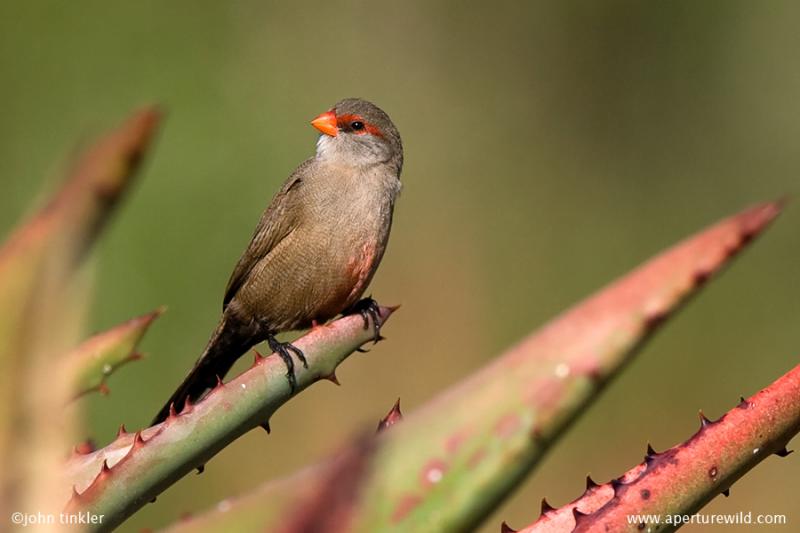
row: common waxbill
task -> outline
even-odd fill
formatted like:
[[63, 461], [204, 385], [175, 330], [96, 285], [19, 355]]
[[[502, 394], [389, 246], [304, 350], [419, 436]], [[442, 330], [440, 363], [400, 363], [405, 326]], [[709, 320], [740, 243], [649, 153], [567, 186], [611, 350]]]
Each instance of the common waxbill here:
[[359, 301], [383, 257], [391, 227], [394, 204], [401, 187], [399, 178], [403, 162], [403, 151], [399, 133], [387, 114], [371, 102], [350, 97], [339, 102], [330, 110], [317, 117], [310, 123], [322, 133], [317, 142], [315, 155], [302, 163], [288, 178], [262, 215], [249, 245], [237, 263], [225, 291], [222, 316], [203, 353], [185, 379], [154, 419], [153, 424], [162, 421], [169, 415], [171, 404], [179, 410], [187, 399], [196, 400], [225, 375], [237, 359], [253, 346], [265, 340], [287, 365], [287, 377], [292, 391], [296, 385], [292, 352], [306, 365], [302, 352], [291, 344], [276, 341], [276, 333], [307, 328], [326, 321], [341, 313], [358, 313], [372, 315], [377, 339], [379, 323], [376, 303], [369, 298]]

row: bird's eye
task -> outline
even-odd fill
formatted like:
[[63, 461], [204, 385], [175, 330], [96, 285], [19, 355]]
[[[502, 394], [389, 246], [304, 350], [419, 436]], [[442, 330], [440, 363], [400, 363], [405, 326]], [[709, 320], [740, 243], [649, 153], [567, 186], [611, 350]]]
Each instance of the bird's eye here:
[[350, 125], [352, 129], [356, 131], [363, 130], [365, 126], [363, 122], [359, 121], [355, 121], [350, 124]]

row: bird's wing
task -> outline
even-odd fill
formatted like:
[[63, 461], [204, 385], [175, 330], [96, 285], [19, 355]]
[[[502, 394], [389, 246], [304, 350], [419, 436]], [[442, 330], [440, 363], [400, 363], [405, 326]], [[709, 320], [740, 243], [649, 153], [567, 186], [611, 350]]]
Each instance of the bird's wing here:
[[262, 215], [247, 249], [239, 259], [229, 280], [226, 288], [223, 304], [223, 311], [245, 282], [256, 265], [262, 259], [296, 227], [299, 219], [299, 208], [297, 200], [298, 195], [297, 191], [302, 185], [303, 177], [311, 160], [307, 160], [287, 180], [281, 189], [272, 200], [269, 206]]

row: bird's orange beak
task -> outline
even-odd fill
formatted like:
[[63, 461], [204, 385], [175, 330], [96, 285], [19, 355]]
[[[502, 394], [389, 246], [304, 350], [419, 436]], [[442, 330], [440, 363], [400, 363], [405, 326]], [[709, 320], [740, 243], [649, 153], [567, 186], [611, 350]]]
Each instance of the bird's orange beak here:
[[334, 137], [338, 134], [337, 118], [334, 112], [332, 110], [321, 114], [313, 120], [311, 121], [311, 125], [324, 134]]

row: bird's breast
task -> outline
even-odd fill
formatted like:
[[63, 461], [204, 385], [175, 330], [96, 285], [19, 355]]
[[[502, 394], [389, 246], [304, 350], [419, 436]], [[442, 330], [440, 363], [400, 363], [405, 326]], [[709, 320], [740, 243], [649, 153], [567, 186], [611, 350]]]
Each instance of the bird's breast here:
[[293, 231], [261, 262], [255, 275], [249, 303], [252, 313], [261, 317], [266, 328], [273, 331], [306, 328], [314, 321], [323, 322], [339, 314], [358, 300], [366, 289], [381, 260], [388, 240], [395, 197], [399, 182], [396, 175], [344, 172], [317, 168], [302, 177], [302, 183], [291, 193], [298, 194], [296, 204], [302, 208]]

